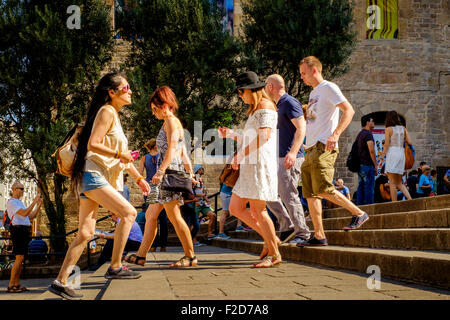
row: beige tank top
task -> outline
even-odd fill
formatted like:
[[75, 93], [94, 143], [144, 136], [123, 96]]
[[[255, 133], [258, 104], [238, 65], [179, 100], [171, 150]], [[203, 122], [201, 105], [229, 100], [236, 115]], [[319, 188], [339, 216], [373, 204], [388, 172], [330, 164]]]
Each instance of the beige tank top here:
[[[91, 151], [87, 152], [84, 171], [97, 173], [105, 178], [110, 184], [114, 188], [119, 191], [123, 191], [123, 169], [130, 167], [122, 163], [118, 159], [101, 155]], [[111, 149], [122, 152], [126, 152], [128, 149], [128, 141], [121, 126], [118, 114], [114, 107], [110, 105], [106, 105], [99, 109], [99, 113], [104, 108], [110, 108], [114, 113], [114, 119], [110, 128], [102, 140], [102, 144]]]

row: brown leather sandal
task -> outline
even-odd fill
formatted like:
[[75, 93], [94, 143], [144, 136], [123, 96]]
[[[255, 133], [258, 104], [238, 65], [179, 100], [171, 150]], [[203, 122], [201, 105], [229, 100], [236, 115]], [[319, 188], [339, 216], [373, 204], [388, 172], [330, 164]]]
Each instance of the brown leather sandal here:
[[28, 291], [28, 289], [19, 285], [17, 286], [7, 287], [7, 288], [6, 292], [9, 293], [20, 293], [26, 291]]
[[[192, 258], [185, 256], [169, 266], [172, 268], [178, 268], [193, 267], [197, 266], [198, 262], [196, 256], [195, 256]], [[185, 261], [189, 263], [186, 265]]]
[[[146, 261], [146, 257], [142, 257], [138, 256], [135, 254], [131, 254], [131, 255], [126, 257], [124, 260], [128, 263], [136, 264], [137, 265], [144, 266]], [[135, 259], [132, 259], [133, 258]]]

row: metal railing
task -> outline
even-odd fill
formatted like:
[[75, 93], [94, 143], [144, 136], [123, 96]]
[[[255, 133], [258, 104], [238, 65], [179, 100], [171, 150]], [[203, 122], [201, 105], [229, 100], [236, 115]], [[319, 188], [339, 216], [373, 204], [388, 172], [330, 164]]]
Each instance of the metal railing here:
[[[31, 239], [49, 239], [64, 238], [77, 232], [79, 228], [77, 228], [67, 233], [62, 235], [41, 236], [39, 237], [31, 237]], [[223, 209], [218, 207], [218, 196], [220, 195], [220, 191], [213, 194], [206, 197], [209, 199], [214, 198], [214, 212], [217, 218], [218, 213]], [[95, 237], [89, 241], [88, 240], [87, 247], [87, 257], [88, 267], [90, 267], [91, 254], [90, 251], [90, 244], [91, 242], [99, 239], [99, 237]], [[49, 252], [44, 255], [48, 257], [51, 256], [62, 256], [66, 254], [66, 251], [62, 252]], [[7, 257], [14, 257], [14, 254], [10, 253], [11, 254], [0, 254], [0, 258]], [[96, 220], [96, 223], [107, 219], [110, 216], [106, 216]], [[216, 218], [215, 230], [214, 231], [217, 235], [218, 225], [218, 219]], [[11, 237], [0, 237], [0, 240], [11, 240]], [[136, 209], [143, 209], [143, 206], [135, 206]], [[29, 254], [28, 256], [33, 256], [33, 254]], [[43, 254], [35, 254], [40, 256]]]
[[[78, 228], [75, 229], [67, 233], [62, 235], [42, 236], [37, 237], [35, 236], [29, 238], [33, 239], [51, 239], [64, 238], [68, 236], [77, 232]], [[51, 256], [62, 256], [66, 254], [66, 251], [62, 252], [50, 252], [43, 254], [28, 254], [28, 256], [40, 256], [44, 255], [48, 257]], [[14, 257], [15, 255], [11, 253], [9, 254], [0, 254], [0, 257]], [[110, 216], [106, 216], [96, 220], [96, 223], [107, 219]], [[11, 237], [0, 237], [0, 240], [11, 240]], [[87, 244], [88, 250], [88, 256], [89, 254], [89, 244], [92, 240]]]
[[217, 192], [216, 193], [209, 196], [208, 195], [208, 199], [212, 199], [210, 198], [214, 197], [214, 208], [215, 208], [214, 212], [216, 216], [216, 220], [214, 233], [217, 234], [218, 234], [219, 223], [218, 214], [222, 209], [223, 208], [218, 208], [218, 197], [220, 194], [220, 192], [221, 191]]

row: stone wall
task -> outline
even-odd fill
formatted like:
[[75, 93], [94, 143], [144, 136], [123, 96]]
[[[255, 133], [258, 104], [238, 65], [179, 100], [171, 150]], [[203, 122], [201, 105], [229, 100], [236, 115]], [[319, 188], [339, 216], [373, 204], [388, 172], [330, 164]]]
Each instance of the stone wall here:
[[357, 176], [346, 169], [345, 160], [350, 150], [352, 142], [361, 128], [360, 119], [363, 115], [374, 112], [395, 110], [404, 116], [416, 150], [416, 167], [420, 161], [425, 161], [433, 167], [442, 166], [450, 166], [450, 133], [447, 125], [450, 121], [449, 109], [450, 93], [449, 27], [448, 29], [449, 14], [448, 1], [412, 0], [399, 0], [399, 37], [395, 40], [365, 40], [365, 0], [355, 0], [354, 20], [358, 33], [358, 42], [350, 60], [350, 72], [338, 79], [334, 79], [355, 109], [356, 113], [353, 121], [342, 137], [340, 143], [340, 154], [336, 167], [336, 176], [341, 177], [350, 185], [352, 191], [356, 190]]

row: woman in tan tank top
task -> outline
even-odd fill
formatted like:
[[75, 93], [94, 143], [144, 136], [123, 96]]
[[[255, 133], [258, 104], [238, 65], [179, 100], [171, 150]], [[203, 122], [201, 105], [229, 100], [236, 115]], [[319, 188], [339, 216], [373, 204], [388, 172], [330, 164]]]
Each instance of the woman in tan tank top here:
[[121, 264], [122, 254], [130, 232], [131, 227], [137, 216], [136, 209], [118, 192], [123, 190], [123, 169], [127, 169], [128, 173], [134, 178], [145, 196], [150, 190], [148, 183], [138, 172], [132, 163], [133, 159], [128, 148], [128, 142], [123, 132], [118, 115], [123, 106], [131, 104], [131, 96], [132, 92], [126, 79], [122, 74], [112, 73], [104, 76], [97, 86], [87, 114], [85, 125], [80, 135], [73, 168], [72, 181], [72, 190], [79, 194], [79, 227], [77, 236], [68, 249], [57, 279], [49, 287], [50, 291], [66, 299], [81, 299], [83, 296], [75, 292], [71, 287], [66, 285], [70, 273], [80, 257], [89, 240], [93, 238], [99, 205], [120, 217], [121, 222], [115, 230], [114, 245], [110, 266], [104, 277], [109, 279], [138, 279], [141, 275], [137, 272], [132, 271]]

